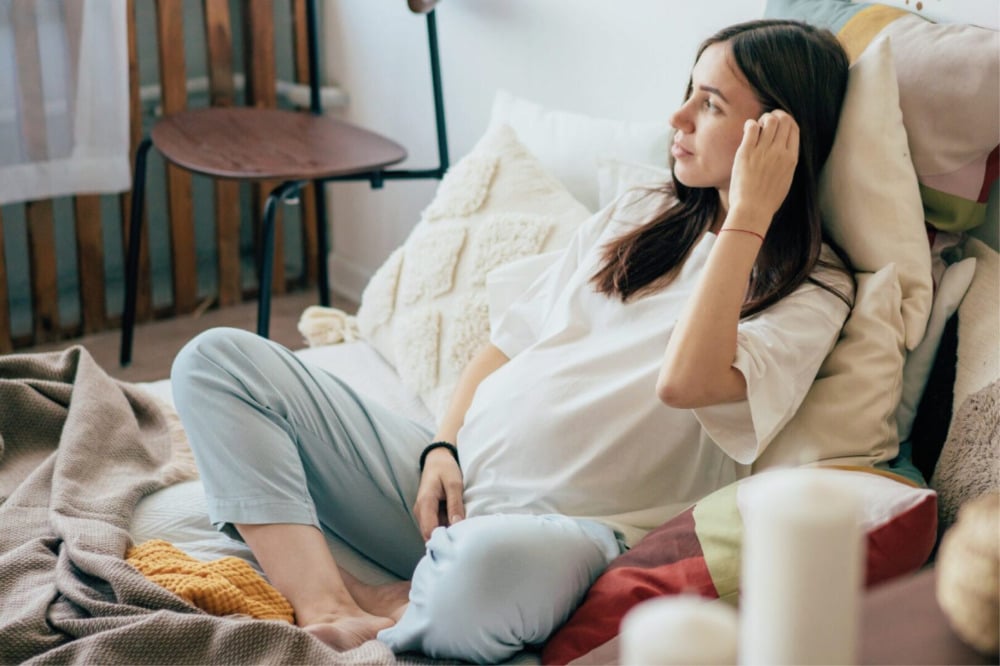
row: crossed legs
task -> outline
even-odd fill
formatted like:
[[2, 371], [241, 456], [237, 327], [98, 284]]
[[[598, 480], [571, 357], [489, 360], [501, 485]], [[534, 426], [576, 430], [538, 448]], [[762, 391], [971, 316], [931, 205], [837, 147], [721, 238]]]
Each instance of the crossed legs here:
[[[351, 388], [329, 374], [305, 365], [290, 351], [245, 331], [217, 328], [196, 338], [180, 352], [172, 372], [174, 396], [200, 470], [212, 521], [227, 533], [246, 541], [271, 581], [293, 604], [298, 624], [335, 648], [350, 648], [376, 636], [396, 651], [421, 651], [431, 656], [494, 663], [508, 658], [528, 644], [543, 641], [570, 613], [593, 580], [621, 550], [613, 531], [596, 523], [559, 516], [512, 515], [471, 517], [447, 528], [438, 528], [425, 545], [410, 509], [419, 483], [418, 455], [432, 434], [429, 430], [358, 396]], [[360, 552], [409, 583], [372, 587], [341, 571], [328, 548], [323, 529], [334, 533]]]
[[229, 534], [245, 540], [274, 586], [288, 598], [296, 612], [297, 623], [336, 648], [355, 646], [396, 622], [409, 584], [373, 588], [341, 572], [329, 550], [322, 529], [329, 529], [366, 556], [402, 578], [409, 578], [425, 547], [410, 509], [420, 477], [415, 461], [432, 432], [361, 397], [336, 377], [306, 365], [290, 351], [248, 332], [234, 329], [214, 329], [195, 338], [178, 355], [172, 374], [175, 401], [189, 437], [205, 486], [211, 520]]

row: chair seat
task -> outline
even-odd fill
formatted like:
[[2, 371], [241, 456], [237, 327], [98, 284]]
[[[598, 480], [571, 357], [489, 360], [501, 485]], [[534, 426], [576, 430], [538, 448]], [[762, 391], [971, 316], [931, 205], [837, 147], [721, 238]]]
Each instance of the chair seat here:
[[304, 112], [246, 107], [217, 107], [188, 110], [164, 117], [154, 127], [151, 133], [152, 142], [166, 159], [188, 170], [213, 177], [249, 180], [312, 180], [377, 170], [405, 159], [408, 154], [402, 146], [378, 134], [336, 119]]

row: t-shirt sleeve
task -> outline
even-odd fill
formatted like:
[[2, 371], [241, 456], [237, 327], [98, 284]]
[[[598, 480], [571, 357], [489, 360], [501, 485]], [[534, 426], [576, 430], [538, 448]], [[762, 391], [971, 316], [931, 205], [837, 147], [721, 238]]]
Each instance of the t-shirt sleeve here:
[[487, 276], [486, 286], [490, 326], [490, 341], [510, 358], [521, 352], [537, 340], [547, 317], [572, 276], [584, 263], [595, 247], [607, 241], [621, 231], [644, 223], [665, 201], [662, 193], [638, 188], [626, 192], [613, 202], [583, 222], [565, 249], [516, 261], [493, 270]]
[[525, 258], [494, 269], [487, 275], [486, 286], [490, 325], [490, 341], [510, 359], [537, 340], [546, 317], [558, 297], [587, 254], [599, 240], [614, 212], [616, 204], [612, 203], [583, 222], [565, 249]]
[[[695, 409], [694, 413], [707, 433], [725, 453], [742, 466], [752, 464], [795, 413], [809, 390], [823, 361], [835, 345], [850, 308], [836, 295], [808, 281], [794, 292], [765, 311], [740, 323], [737, 336], [737, 352], [733, 366], [743, 374], [747, 385], [747, 399], [738, 402], [723, 403]], [[827, 275], [825, 279], [850, 294], [850, 284], [845, 278], [836, 282]]]
[[541, 286], [546, 282], [551, 281], [550, 270], [564, 260], [565, 249], [517, 260], [493, 270], [487, 276], [487, 296], [491, 341], [509, 357], [521, 350], [535, 337], [536, 325], [540, 323], [539, 312], [533, 312], [536, 301], [528, 295], [545, 293], [548, 289]]

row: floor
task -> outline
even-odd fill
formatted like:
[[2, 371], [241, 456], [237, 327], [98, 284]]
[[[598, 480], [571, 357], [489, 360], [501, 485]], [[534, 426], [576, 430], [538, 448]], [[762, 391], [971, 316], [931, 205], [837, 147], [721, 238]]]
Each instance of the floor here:
[[[132, 364], [124, 369], [118, 363], [121, 330], [115, 329], [78, 338], [27, 348], [17, 349], [18, 353], [60, 351], [75, 345], [82, 345], [111, 376], [126, 381], [152, 381], [168, 377], [173, 358], [186, 342], [203, 330], [219, 326], [229, 326], [254, 330], [256, 326], [256, 300], [235, 306], [207, 311], [201, 314], [184, 316], [136, 325]], [[292, 349], [306, 347], [304, 340], [296, 328], [299, 317], [306, 307], [317, 303], [316, 290], [311, 289], [273, 296], [270, 338]], [[353, 302], [334, 296], [333, 306], [354, 314], [358, 306]]]

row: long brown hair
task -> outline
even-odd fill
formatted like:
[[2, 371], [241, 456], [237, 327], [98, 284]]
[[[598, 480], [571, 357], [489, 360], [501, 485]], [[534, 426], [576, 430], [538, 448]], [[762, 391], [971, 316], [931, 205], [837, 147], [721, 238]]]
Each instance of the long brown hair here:
[[[740, 317], [747, 317], [774, 304], [809, 279], [851, 304], [848, 297], [833, 287], [809, 277], [819, 258], [824, 239], [818, 202], [818, 175], [832, 147], [847, 80], [848, 58], [834, 34], [794, 20], [757, 20], [730, 26], [707, 39], [698, 50], [699, 59], [706, 48], [717, 43], [728, 43], [734, 60], [755, 93], [765, 111], [783, 109], [797, 121], [800, 131], [799, 158], [788, 195], [775, 215], [752, 270]], [[666, 202], [646, 223], [608, 243], [604, 249], [604, 265], [592, 278], [598, 292], [620, 297], [623, 302], [663, 289], [672, 281], [697, 242], [713, 224], [722, 208], [716, 188], [688, 188], [675, 178], [657, 191], [666, 195]], [[690, 78], [685, 99], [693, 93]], [[831, 242], [846, 265], [847, 260]]]

